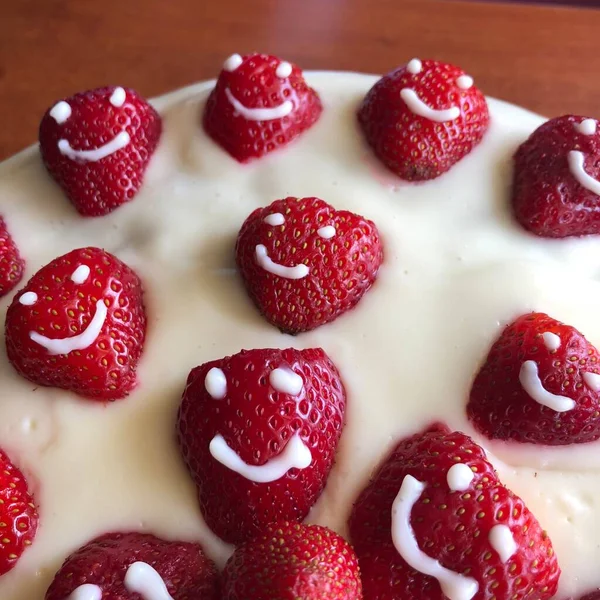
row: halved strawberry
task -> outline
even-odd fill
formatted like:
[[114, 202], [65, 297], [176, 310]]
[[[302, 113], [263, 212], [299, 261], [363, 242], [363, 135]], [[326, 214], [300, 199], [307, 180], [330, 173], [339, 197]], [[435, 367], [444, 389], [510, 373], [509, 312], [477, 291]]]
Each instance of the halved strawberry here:
[[49, 173], [62, 188], [79, 213], [85, 216], [98, 216], [107, 214], [126, 202], [132, 200], [141, 187], [146, 169], [160, 139], [162, 128], [160, 115], [134, 90], [112, 86], [82, 92], [58, 102], [45, 113], [39, 128], [39, 139], [42, 158]]
[[358, 556], [363, 580], [365, 598], [383, 600], [404, 599], [421, 600], [549, 600], [556, 593], [560, 571], [550, 540], [522, 500], [505, 487], [486, 458], [485, 451], [464, 434], [450, 431], [442, 426], [435, 426], [424, 432], [400, 441], [355, 503], [349, 522], [351, 538]]
[[190, 372], [177, 420], [178, 440], [183, 457], [198, 489], [201, 510], [209, 527], [225, 541], [237, 543], [250, 539], [271, 523], [282, 520], [301, 521], [322, 492], [332, 465], [344, 423], [346, 401], [344, 387], [336, 368], [322, 349], [295, 350], [259, 349], [247, 351], [199, 366]]
[[383, 257], [382, 241], [374, 223], [348, 211], [338, 211], [319, 198], [296, 198], [290, 197], [254, 211], [244, 222], [237, 239], [236, 256], [238, 267], [250, 296], [268, 321], [283, 331], [293, 334], [313, 329], [331, 321], [355, 306], [375, 282]]
[[4, 296], [14, 288], [21, 281], [25, 265], [25, 261], [21, 257], [17, 247], [7, 228], [6, 223], [0, 215], [0, 297]]
[[6, 316], [5, 333], [8, 358], [22, 376], [40, 385], [63, 388], [95, 400], [114, 400], [126, 396], [136, 384], [135, 370], [143, 348], [146, 329], [146, 320], [141, 282], [135, 272], [116, 257], [98, 248], [85, 248], [75, 250], [54, 260], [35, 274], [23, 289], [18, 292], [9, 308]]
[[358, 119], [367, 141], [383, 164], [403, 179], [414, 181], [432, 179], [444, 173], [465, 156], [480, 142], [489, 125], [489, 114], [485, 97], [473, 84], [473, 79], [461, 69], [453, 65], [432, 60], [413, 59], [406, 65], [397, 68], [380, 79], [367, 94], [358, 112]]
[[253, 158], [258, 158], [291, 142], [316, 122], [323, 110], [318, 94], [306, 84], [302, 72], [296, 65], [284, 61], [272, 55], [254, 54], [243, 56], [235, 54], [226, 60], [215, 87], [208, 98], [203, 115], [203, 122], [206, 132], [225, 150], [238, 161], [243, 163]]
[[590, 442], [600, 438], [600, 354], [579, 331], [542, 313], [530, 313], [520, 317], [506, 328], [492, 347], [472, 385], [467, 412], [474, 425], [487, 437], [550, 445], [561, 445]]

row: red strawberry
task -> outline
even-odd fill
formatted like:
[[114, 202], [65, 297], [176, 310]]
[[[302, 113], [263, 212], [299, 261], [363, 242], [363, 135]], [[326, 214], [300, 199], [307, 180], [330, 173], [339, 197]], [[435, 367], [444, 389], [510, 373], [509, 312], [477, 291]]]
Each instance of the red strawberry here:
[[516, 218], [524, 228], [539, 236], [557, 238], [569, 236], [600, 233], [600, 131], [595, 120], [573, 115], [568, 115], [550, 120], [538, 128], [518, 149], [514, 158], [514, 176], [512, 202]]
[[238, 161], [243, 163], [253, 158], [258, 158], [291, 142], [316, 122], [322, 111], [322, 105], [316, 92], [306, 84], [302, 72], [297, 66], [270, 55], [254, 54], [242, 57], [236, 53], [226, 60], [215, 87], [208, 99], [204, 111], [203, 122], [206, 132], [225, 150]]
[[581, 598], [580, 600], [600, 600], [600, 590], [596, 590], [596, 591], [590, 593]]
[[373, 284], [383, 259], [383, 249], [378, 230], [374, 223], [348, 211], [338, 211], [318, 198], [290, 198], [274, 201], [270, 206], [256, 210], [247, 218], [240, 231], [236, 246], [237, 264], [250, 296], [268, 321], [283, 331], [293, 334], [313, 329], [333, 320], [356, 305]]
[[[66, 600], [79, 586], [88, 586], [89, 591], [85, 598], [100, 598], [104, 600], [137, 600], [143, 598], [166, 598], [164, 588], [173, 600], [219, 600], [218, 577], [215, 565], [204, 554], [200, 544], [163, 540], [149, 534], [132, 532], [105, 534], [88, 543], [69, 556], [55, 576], [45, 595], [45, 600]], [[154, 594], [140, 592], [144, 589], [154, 589]], [[98, 594], [92, 596], [92, 590]]]
[[25, 265], [24, 261], [21, 257], [17, 247], [8, 231], [5, 221], [0, 217], [0, 298], [9, 292], [18, 284], [22, 277]]
[[107, 214], [132, 199], [141, 187], [144, 173], [160, 138], [162, 126], [160, 116], [150, 105], [133, 90], [116, 87], [106, 87], [80, 93], [59, 102], [46, 112], [41, 122], [39, 132], [40, 149], [44, 163], [50, 174], [62, 188], [79, 213], [85, 216], [99, 216]]
[[198, 489], [200, 505], [207, 524], [217, 535], [228, 542], [237, 543], [250, 539], [271, 523], [282, 520], [301, 521], [322, 492], [332, 465], [343, 426], [346, 401], [344, 387], [336, 368], [322, 349], [294, 350], [256, 349], [207, 363], [191, 370], [178, 414], [177, 427], [180, 449]]
[[6, 318], [6, 345], [9, 360], [21, 375], [39, 385], [63, 388], [96, 400], [114, 400], [126, 396], [136, 384], [135, 370], [142, 351], [146, 328], [146, 321], [141, 283], [134, 271], [114, 256], [97, 248], [85, 248], [73, 251], [56, 259], [41, 269], [16, 296], [8, 310]]
[[464, 434], [436, 426], [400, 442], [359, 497], [353, 509], [349, 522], [351, 537], [357, 553], [362, 574], [365, 598], [369, 600], [395, 600], [401, 598], [416, 600], [547, 600], [556, 593], [560, 571], [549, 538], [521, 500], [500, 482], [492, 466], [486, 459], [485, 451]]
[[362, 589], [356, 555], [347, 542], [329, 529], [315, 525], [303, 525], [295, 523], [281, 522], [267, 527], [263, 534], [237, 548], [227, 563], [223, 575], [223, 585], [222, 600], [362, 600]]
[[36, 534], [38, 525], [38, 513], [32, 497], [29, 491], [27, 482], [20, 470], [13, 465], [5, 453], [0, 449], [0, 572], [0, 576], [11, 570], [16, 564], [23, 552], [32, 544]]
[[481, 140], [489, 125], [489, 114], [485, 97], [473, 84], [473, 80], [458, 67], [437, 61], [412, 59], [407, 65], [398, 68], [381, 78], [367, 94], [358, 112], [358, 119], [367, 141], [379, 159], [392, 171], [402, 178], [412, 181], [433, 179], [447, 171], [470, 152]]
[[492, 347], [472, 386], [467, 412], [475, 427], [488, 437], [551, 445], [562, 445], [591, 442], [600, 438], [600, 354], [576, 328], [561, 323], [542, 313], [530, 313], [519, 318], [505, 329]]

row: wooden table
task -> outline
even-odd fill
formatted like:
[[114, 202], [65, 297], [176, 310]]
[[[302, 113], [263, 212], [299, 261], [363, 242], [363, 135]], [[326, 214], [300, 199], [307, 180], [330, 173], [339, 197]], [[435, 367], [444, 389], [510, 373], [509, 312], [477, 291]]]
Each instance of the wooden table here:
[[382, 73], [415, 56], [442, 59], [464, 67], [487, 94], [506, 99], [551, 116], [571, 112], [600, 117], [600, 9], [442, 0], [143, 0], [19, 0], [3, 1], [0, 12], [0, 160], [36, 140], [38, 122], [45, 108], [66, 94], [106, 84], [128, 85], [149, 97], [194, 81], [214, 77], [226, 56], [234, 52], [267, 51], [294, 61], [306, 69], [338, 69]]

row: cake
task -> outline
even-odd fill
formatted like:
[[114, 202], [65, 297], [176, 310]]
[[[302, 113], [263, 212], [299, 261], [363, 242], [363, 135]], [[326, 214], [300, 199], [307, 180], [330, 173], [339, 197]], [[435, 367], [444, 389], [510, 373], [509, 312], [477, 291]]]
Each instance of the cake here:
[[[239, 540], [238, 524], [215, 533], [215, 511], [205, 520], [193, 478], [199, 469], [182, 425], [182, 394], [208, 394], [216, 404], [227, 395], [227, 376], [242, 350], [274, 349], [267, 360], [303, 364], [302, 371], [278, 373], [277, 393], [293, 395], [316, 373], [311, 399], [333, 386], [336, 411], [320, 408], [319, 417], [337, 424], [322, 444], [333, 443], [318, 489], [295, 517], [333, 530], [350, 541], [369, 519], [353, 507], [392, 455], [408, 456], [399, 446], [417, 435], [446, 440], [461, 431], [472, 440], [459, 442], [518, 496], [546, 533], [532, 545], [545, 550], [558, 598], [578, 598], [600, 587], [596, 566], [600, 558], [600, 460], [595, 458], [598, 385], [593, 342], [600, 342], [597, 302], [600, 292], [600, 239], [594, 226], [594, 172], [582, 160], [598, 150], [595, 120], [569, 116], [551, 130], [540, 116], [493, 98], [484, 99], [462, 68], [415, 59], [380, 81], [377, 76], [336, 72], [307, 72], [272, 57], [230, 57], [216, 82], [200, 83], [153, 100], [150, 107], [124, 87], [100, 88], [82, 98], [58, 101], [43, 118], [41, 130], [42, 152], [35, 146], [0, 164], [0, 212], [11, 238], [20, 256], [11, 270], [14, 288], [0, 299], [9, 352], [0, 348], [0, 447], [25, 478], [40, 524], [22, 554], [0, 578], [2, 600], [41, 600], [66, 557], [110, 531], [150, 533], [162, 539], [198, 543], [220, 569], [225, 564]], [[65, 280], [88, 293], [98, 274], [80, 268], [87, 260], [117, 270], [129, 334], [115, 326], [113, 340], [125, 340], [114, 383], [99, 380], [97, 394], [77, 371], [58, 375], [25, 349], [30, 314], [36, 302], [55, 301]], [[327, 216], [309, 226], [312, 243], [327, 244], [347, 225], [349, 236], [365, 236], [356, 252], [361, 260], [344, 265], [357, 279], [325, 315], [302, 314], [305, 298], [285, 301], [295, 309], [286, 315], [269, 295], [271, 279], [255, 281], [256, 265], [294, 283], [306, 270], [272, 261], [273, 250], [255, 242], [268, 226], [283, 232], [286, 215], [296, 212]], [[94, 131], [93, 103], [132, 108], [133, 121], [111, 121], [112, 146], [98, 156], [91, 141], [71, 136], [68, 149], [59, 129], [79, 109], [90, 134], [106, 138]], [[576, 397], [540, 389], [540, 373], [547, 387], [554, 358], [534, 360], [542, 351], [558, 353], [567, 338], [592, 361], [573, 379]], [[275, 110], [260, 99], [258, 113], [244, 113], [254, 101], [234, 86], [263, 59], [284, 83]], [[520, 407], [507, 406], [505, 415], [492, 414], [506, 399], [496, 397], [500, 376], [509, 372], [534, 399], [541, 394], [550, 403], [523, 411], [531, 426], [525, 434], [509, 420]], [[128, 146], [136, 151], [120, 188], [99, 167], [82, 183], [73, 167], [112, 156]], [[576, 134], [567, 162], [580, 178], [565, 185], [567, 159], [544, 172], [535, 136], [560, 149]], [[89, 338], [57, 347], [48, 331], [35, 342], [60, 365], [66, 353], [86, 348]], [[408, 117], [418, 125], [399, 147], [373, 119], [408, 123]], [[550, 185], [575, 207], [558, 217], [551, 198], [539, 199], [545, 176], [563, 179]], [[506, 565], [516, 550], [515, 534], [501, 529], [490, 542]], [[538, 344], [519, 373], [506, 355], [513, 343]], [[578, 403], [586, 409], [587, 423], [548, 421], [548, 410], [568, 412]], [[479, 590], [441, 588], [451, 600], [493, 597], [478, 581]], [[289, 467], [301, 472], [311, 460], [301, 439]], [[212, 125], [232, 116], [250, 121], [245, 132]], [[476, 471], [456, 472], [455, 491], [468, 489]], [[407, 82], [416, 77], [430, 97], [429, 106]], [[439, 124], [461, 118], [465, 122], [437, 137]], [[447, 93], [458, 99], [456, 106], [431, 109]], [[332, 273], [319, 279], [321, 288], [337, 290]], [[426, 576], [433, 597], [442, 597], [437, 578]], [[257, 145], [257, 124], [271, 120]], [[543, 584], [529, 597], [548, 598]], [[514, 168], [533, 164], [531, 178]], [[241, 511], [249, 490], [239, 487]], [[521, 401], [521, 389], [511, 389], [511, 399]], [[563, 426], [568, 434], [558, 439], [554, 428]], [[223, 115], [223, 101], [230, 102], [231, 115]], [[187, 424], [203, 420], [186, 412]], [[91, 587], [85, 600], [100, 600]], [[85, 333], [75, 327], [64, 339]], [[437, 77], [442, 88], [426, 87]], [[423, 140], [434, 135], [433, 151]], [[364, 544], [356, 543], [360, 563]]]

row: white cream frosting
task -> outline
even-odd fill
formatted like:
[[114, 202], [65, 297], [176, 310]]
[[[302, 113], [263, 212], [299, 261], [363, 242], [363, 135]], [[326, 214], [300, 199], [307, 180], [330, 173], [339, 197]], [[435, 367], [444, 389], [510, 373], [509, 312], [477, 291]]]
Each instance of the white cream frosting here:
[[[26, 279], [56, 257], [80, 246], [97, 245], [115, 254], [139, 272], [147, 291], [149, 329], [139, 372], [140, 384], [128, 399], [104, 407], [56, 389], [41, 388], [19, 377], [6, 359], [4, 344], [0, 344], [0, 444], [25, 471], [40, 503], [41, 525], [35, 542], [11, 572], [0, 578], [0, 597], [4, 600], [41, 600], [55, 572], [69, 552], [105, 531], [137, 529], [172, 539], [198, 540], [221, 566], [232, 550], [208, 531], [200, 516], [196, 494], [173, 439], [176, 411], [191, 367], [248, 348], [322, 346], [339, 367], [348, 393], [347, 423], [327, 488], [307, 520], [327, 525], [344, 534], [351, 504], [387, 451], [400, 439], [439, 419], [474, 436], [465, 408], [472, 379], [503, 326], [527, 311], [542, 311], [581, 330], [592, 343], [600, 346], [600, 238], [545, 240], [528, 234], [512, 220], [509, 204], [512, 153], [543, 120], [519, 108], [490, 99], [491, 127], [480, 146], [442, 177], [417, 185], [399, 181], [378, 164], [363, 142], [355, 120], [356, 105], [377, 78], [358, 74], [310, 73], [307, 77], [323, 99], [324, 111], [318, 123], [287, 148], [242, 166], [213, 143], [198, 125], [198, 115], [212, 84], [199, 84], [155, 101], [164, 118], [164, 135], [137, 198], [105, 217], [82, 219], [45, 171], [35, 147], [0, 165], [0, 208], [27, 262]], [[247, 296], [233, 262], [233, 249], [240, 226], [253, 210], [290, 195], [320, 197], [338, 209], [355, 211], [376, 222], [385, 244], [385, 261], [377, 281], [354, 310], [326, 326], [295, 337], [284, 335], [264, 321]], [[600, 534], [600, 445], [547, 449], [492, 443], [477, 436], [506, 484], [525, 500], [552, 538], [563, 573], [559, 597], [575, 596], [599, 585]], [[0, 300], [2, 316], [11, 297]]]

